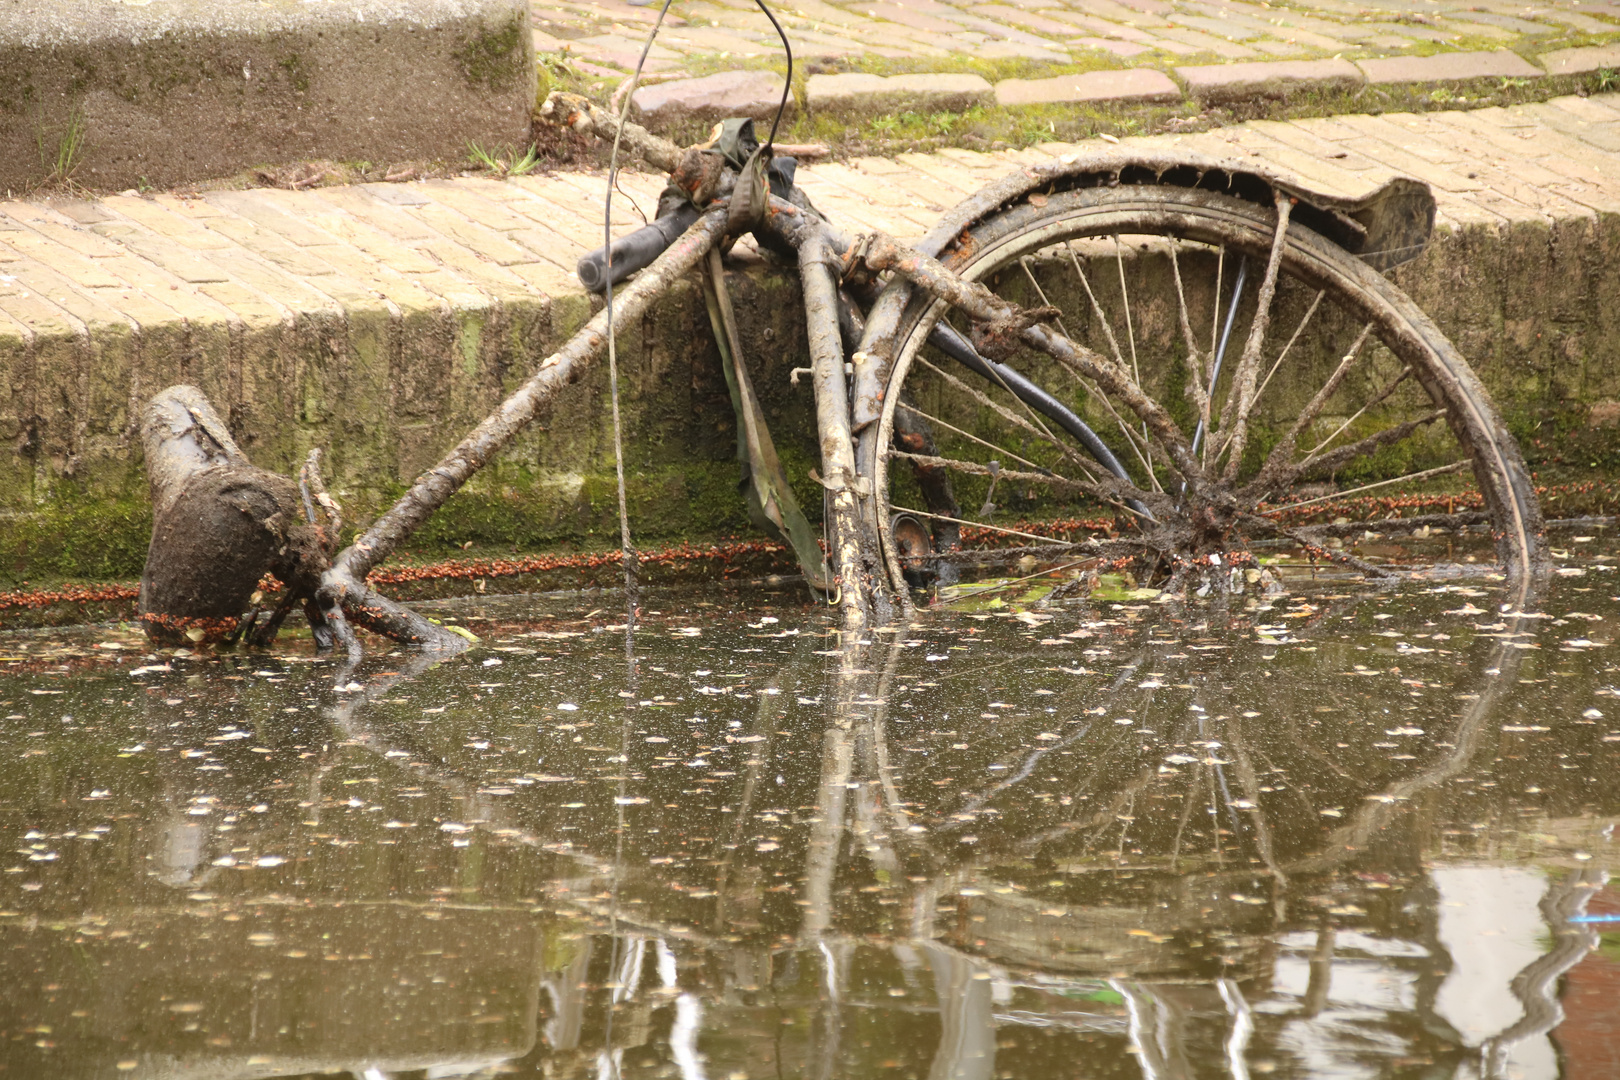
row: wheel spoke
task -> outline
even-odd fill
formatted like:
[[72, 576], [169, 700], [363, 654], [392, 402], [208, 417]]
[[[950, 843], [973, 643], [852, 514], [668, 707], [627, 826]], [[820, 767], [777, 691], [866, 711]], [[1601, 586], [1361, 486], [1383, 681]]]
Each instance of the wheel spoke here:
[[[1030, 267], [1030, 256], [1020, 257], [1020, 266], [1029, 282], [1039, 297], [1043, 306], [1053, 307], [1043, 288], [1034, 275]], [[1067, 337], [1074, 338], [1059, 315], [1055, 320], [1060, 331]]]
[[1299, 415], [1289, 430], [1273, 449], [1255, 482], [1262, 485], [1268, 476], [1286, 469], [1296, 449], [1299, 437], [1311, 426], [1359, 357], [1362, 348], [1374, 327], [1369, 322], [1364, 327], [1333, 373]]
[[1209, 419], [1210, 397], [1203, 384], [1204, 378], [1203, 356], [1197, 346], [1193, 331], [1177, 254], [1180, 243], [1179, 239], [1172, 237], [1169, 246], [1170, 256], [1177, 295], [1180, 326], [1188, 352], [1188, 363], [1191, 369], [1191, 384], [1201, 423], [1207, 427]]
[[[1141, 383], [1131, 307], [1124, 268], [1123, 245], [1117, 233], [1113, 237], [1116, 261], [1121, 291], [1121, 298], [1127, 330], [1128, 341], [1130, 346], [1132, 378], [1140, 387]], [[1150, 482], [1156, 490], [1160, 489], [1153, 471], [1151, 450], [1146, 423], [1142, 422], [1142, 432], [1146, 454], [1146, 464]]]
[[[1055, 441], [1056, 439], [1039, 416], [1023, 398], [1013, 392], [1000, 377], [998, 373], [997, 382], [1022, 405], [1033, 421]], [[1029, 258], [1026, 256], [1020, 259], [1020, 265], [1029, 281], [1039, 297], [1043, 306], [1052, 307], [1046, 293], [1033, 274], [1029, 266]], [[1073, 339], [1060, 316], [1056, 321], [1061, 332], [1065, 337]], [[1098, 396], [1093, 388], [1081, 379], [1082, 386], [1094, 397]]]
[[889, 508], [897, 513], [906, 514], [987, 530], [1006, 535], [1036, 540], [1048, 543], [1052, 542], [1052, 537], [1008, 528], [984, 522], [972, 521], [892, 504]]
[[[1081, 383], [1093, 397], [1102, 400], [1132, 448], [1149, 479], [1149, 484], [1156, 490], [1162, 490], [1153, 471], [1151, 448], [1147, 443], [1146, 426], [1144, 421], [1144, 433], [1140, 440], [1115, 409], [1109, 395], [1099, 392], [1083, 378]], [[1075, 271], [1086, 291], [1092, 310], [1108, 341], [1117, 364], [1122, 372], [1124, 368], [1123, 356], [1108, 319], [1095, 294], [1072, 246], [1073, 242], [1069, 241], [1064, 245]]]
[[1446, 410], [1438, 409], [1424, 415], [1383, 430], [1355, 442], [1318, 456], [1309, 457], [1297, 465], [1294, 477], [1302, 477], [1312, 474], [1331, 473], [1359, 457], [1368, 456], [1385, 446], [1397, 443], [1410, 436], [1414, 431], [1444, 417]]
[[[1070, 446], [992, 399], [982, 391], [949, 372], [945, 371], [924, 358], [919, 357], [917, 362], [933, 371], [953, 386], [970, 396], [982, 406], [992, 409], [1006, 421], [1053, 446], [1061, 455], [1085, 469], [1089, 468], [1084, 458]], [[991, 446], [999, 452], [1005, 452], [1003, 448]]]
[[1255, 400], [1258, 401], [1263, 395], [1271, 380], [1312, 318], [1325, 295], [1325, 290], [1319, 290], [1300, 322], [1255, 392]]
[[[1211, 360], [1211, 369], [1206, 393], [1213, 397], [1236, 318], [1247, 278], [1248, 260], [1246, 254], [1240, 260], [1230, 303], [1227, 310], [1223, 328], [1219, 321], [1219, 300], [1218, 281], [1215, 304], [1218, 334]], [[1212, 432], [1213, 415], [1206, 421], [1200, 421], [1193, 438], [1193, 450], [1196, 454], [1201, 437], [1207, 432]], [[1209, 449], [1214, 442], [1213, 437], [1205, 444], [1204, 452], [1200, 459], [1200, 466], [1207, 468], [1211, 461]]]
[[[902, 401], [896, 406], [930, 423], [1037, 470], [1045, 468], [1005, 448], [955, 426]], [[1087, 473], [1088, 478], [1095, 480], [1097, 476], [1086, 465], [1083, 459], [1075, 458], [1076, 463]]]
[[1390, 396], [1411, 374], [1411, 368], [1405, 368], [1374, 397], [1338, 426], [1329, 436], [1307, 452], [1307, 461], [1311, 460], [1370, 409], [1380, 404]]
[[1123, 369], [1124, 359], [1110, 322], [1101, 306], [1079, 261], [1071, 240], [1065, 243], [1065, 249], [1089, 299], [1091, 308], [1106, 337], [1116, 363]]
[[1472, 463], [1465, 459], [1448, 465], [1406, 474], [1402, 476], [1370, 483], [1328, 495], [1297, 502], [1292, 502], [1267, 512], [1269, 516], [1296, 511], [1302, 508], [1338, 500], [1367, 491], [1396, 484], [1416, 481], [1461, 471], [1470, 467]]
[[1087, 495], [1115, 505], [1132, 513], [1138, 513], [1125, 504], [1126, 499], [1140, 499], [1147, 494], [1134, 486], [1114, 478], [1094, 483], [1073, 480], [1050, 472], [1028, 472], [989, 467], [974, 462], [934, 455], [925, 455], [895, 450], [894, 457], [915, 462], [926, 467], [943, 468], [970, 475], [986, 476], [1018, 482], [1038, 483]]
[[1229, 483], [1236, 477], [1247, 440], [1248, 420], [1256, 399], [1256, 386], [1262, 349], [1269, 328], [1279, 272], [1292, 208], [1292, 198], [1279, 191], [1275, 198], [1277, 218], [1273, 242], [1263, 281], [1257, 299], [1257, 310], [1222, 413], [1222, 440], [1211, 461], [1218, 461], [1223, 452], [1228, 456], [1223, 478]]

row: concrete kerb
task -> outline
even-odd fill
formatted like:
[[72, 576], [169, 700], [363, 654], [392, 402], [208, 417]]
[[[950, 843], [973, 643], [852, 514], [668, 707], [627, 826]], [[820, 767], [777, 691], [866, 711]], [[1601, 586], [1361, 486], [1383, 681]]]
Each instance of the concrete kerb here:
[[[1341, 58], [1243, 62], [1173, 67], [1174, 77], [1154, 67], [1117, 68], [1039, 78], [1007, 78], [992, 84], [977, 74], [914, 74], [887, 76], [865, 73], [812, 74], [806, 81], [802, 101], [808, 113], [850, 121], [899, 112], [959, 112], [982, 105], [1015, 108], [1063, 104], [1122, 105], [1172, 104], [1190, 97], [1202, 106], [1291, 97], [1310, 92], [1352, 93], [1368, 85], [1444, 85], [1478, 79], [1535, 79], [1547, 76], [1578, 76], [1620, 65], [1620, 43], [1549, 51], [1536, 58], [1541, 67], [1508, 49], [1352, 60]], [[689, 119], [710, 121], [734, 114], [769, 118], [780, 99], [780, 75], [758, 69], [676, 80], [640, 88], [634, 97], [635, 113], [653, 129], [670, 131]], [[800, 104], [790, 96], [789, 113]]]
[[979, 74], [915, 74], [884, 77], [868, 73], [814, 74], [806, 82], [806, 105], [811, 112], [846, 117], [854, 117], [906, 111], [929, 112], [961, 112], [973, 107], [991, 103], [995, 96], [991, 84]]
[[[690, 122], [712, 122], [732, 117], [749, 117], [759, 121], [771, 119], [782, 102], [783, 76], [767, 70], [737, 70], [697, 78], [679, 79], [639, 87], [632, 96], [632, 111], [637, 121], [655, 128], [666, 128]], [[797, 101], [788, 95], [784, 117], [791, 118], [797, 110]]]
[[1006, 106], [1096, 102], [1134, 103], [1174, 102], [1183, 98], [1180, 88], [1164, 73], [1149, 67], [1104, 71], [1098, 71], [1040, 79], [1005, 79], [995, 85], [996, 103]]
[[230, 175], [246, 168], [314, 159], [385, 162], [465, 157], [468, 141], [516, 145], [526, 140], [536, 88], [527, 0], [171, 0], [148, 6], [92, 0], [52, 0], [48, 5], [0, 5], [0, 188], [22, 191], [67, 173], [96, 188], [169, 186]]
[[1356, 65], [1340, 57], [1327, 60], [1260, 62], [1175, 67], [1175, 73], [1186, 83], [1190, 94], [1201, 102], [1215, 103], [1264, 97], [1280, 97], [1303, 90], [1353, 90], [1365, 84], [1367, 78]]
[[1620, 70], [1620, 43], [1601, 46], [1580, 47], [1550, 51], [1537, 57], [1549, 75], [1580, 75], [1608, 69]]
[[1502, 49], [1485, 52], [1465, 52], [1439, 53], [1427, 56], [1404, 56], [1359, 60], [1356, 64], [1371, 84], [1434, 83], [1484, 78], [1538, 78], [1547, 73], [1510, 50]]

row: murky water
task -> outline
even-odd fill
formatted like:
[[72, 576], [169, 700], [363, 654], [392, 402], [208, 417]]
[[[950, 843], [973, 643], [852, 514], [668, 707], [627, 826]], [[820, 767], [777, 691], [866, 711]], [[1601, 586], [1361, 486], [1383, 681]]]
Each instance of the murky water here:
[[124, 629], [0, 636], [0, 803], [13, 854], [0, 861], [0, 1071], [22, 1077], [709, 1077], [1613, 1077], [1620, 1064], [1620, 920], [1620, 894], [1607, 887], [1619, 801], [1619, 558], [1611, 536], [1559, 537], [1565, 571], [1528, 605], [1479, 575], [1382, 589], [1300, 580], [1281, 596], [1188, 608], [1138, 599], [1021, 605], [995, 593], [841, 653], [831, 619], [782, 589], [649, 595], [630, 659], [611, 595], [494, 600], [443, 608], [483, 635], [483, 646], [431, 668], [404, 654], [377, 655], [352, 674], [289, 643], [277, 656], [160, 656]]

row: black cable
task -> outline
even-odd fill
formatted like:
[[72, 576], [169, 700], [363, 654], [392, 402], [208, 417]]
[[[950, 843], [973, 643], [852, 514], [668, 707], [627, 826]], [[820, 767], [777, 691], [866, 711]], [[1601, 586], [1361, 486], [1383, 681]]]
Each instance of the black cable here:
[[793, 74], [793, 57], [788, 37], [775, 16], [762, 0], [755, 0], [757, 5], [770, 21], [777, 32], [783, 45], [787, 60], [787, 74], [781, 101], [772, 122], [769, 136], [764, 144], [768, 148], [773, 147], [774, 139], [790, 93]]

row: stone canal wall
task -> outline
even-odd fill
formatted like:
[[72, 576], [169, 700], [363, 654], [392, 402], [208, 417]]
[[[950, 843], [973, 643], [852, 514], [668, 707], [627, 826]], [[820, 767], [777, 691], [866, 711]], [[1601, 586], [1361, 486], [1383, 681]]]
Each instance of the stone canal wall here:
[[49, 0], [0, 3], [0, 190], [23, 192], [67, 177], [99, 190], [175, 185], [253, 168], [323, 158], [378, 164], [465, 156], [469, 140], [495, 145], [526, 142], [536, 80], [527, 0], [130, 0]]
[[[601, 177], [565, 175], [331, 188], [0, 204], [0, 585], [62, 577], [126, 579], [139, 575], [150, 525], [135, 426], [143, 398], [177, 380], [203, 387], [257, 463], [290, 473], [312, 446], [326, 450], [330, 484], [358, 522], [375, 513], [527, 376], [593, 309], [569, 271], [578, 253], [598, 241]], [[1505, 110], [1248, 124], [1179, 140], [1188, 150], [1265, 158], [1331, 189], [1361, 185], [1380, 172], [1405, 171], [1435, 184], [1442, 220], [1432, 248], [1397, 277], [1479, 369], [1521, 437], [1555, 436], [1620, 419], [1620, 97], [1610, 94]], [[736, 481], [734, 421], [698, 290], [684, 284], [621, 337], [632, 526], [647, 543], [749, 532]], [[604, 546], [615, 540], [612, 449], [602, 367], [565, 392], [533, 429], [439, 513], [415, 547], [429, 554], [470, 543], [508, 548]], [[799, 175], [814, 201], [847, 228], [918, 237], [952, 203], [1021, 162], [1078, 148], [1058, 145], [988, 155], [960, 150], [805, 167]], [[793, 277], [743, 249], [734, 276], [754, 378], [802, 503], [814, 513], [821, 503], [805, 472], [814, 459], [810, 388], [787, 377], [806, 357]], [[629, 175], [620, 207], [653, 205], [660, 178]]]

